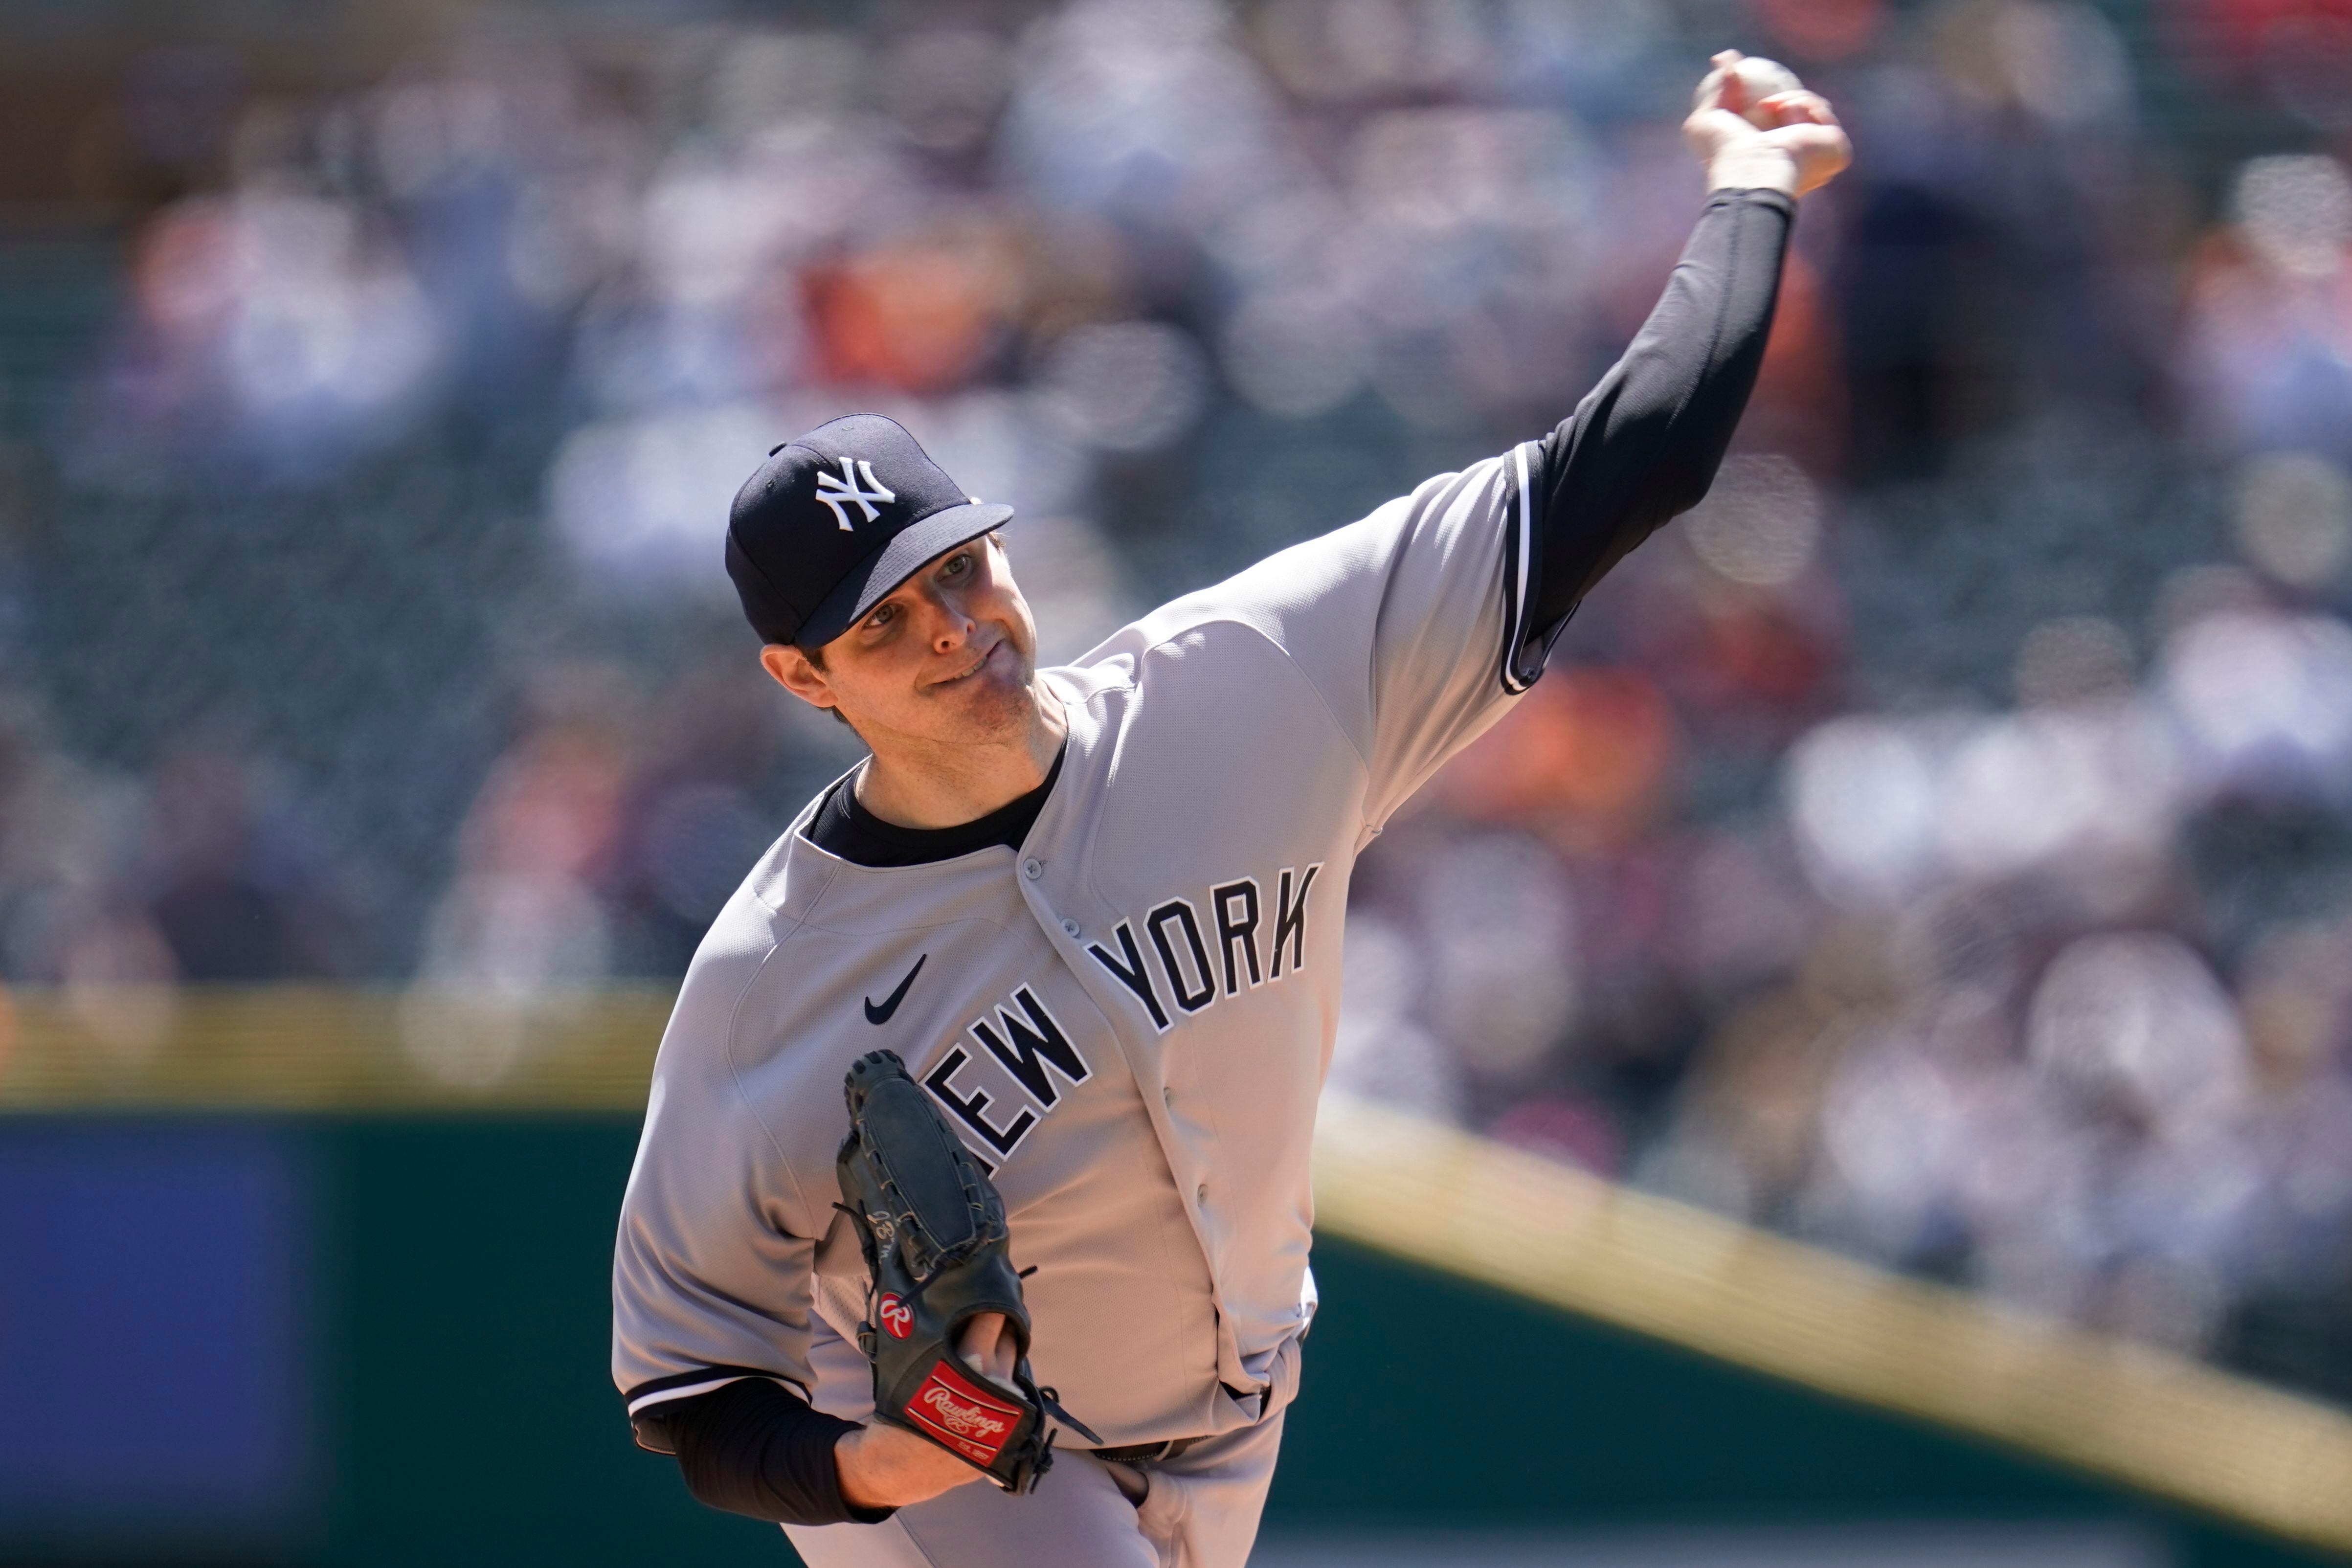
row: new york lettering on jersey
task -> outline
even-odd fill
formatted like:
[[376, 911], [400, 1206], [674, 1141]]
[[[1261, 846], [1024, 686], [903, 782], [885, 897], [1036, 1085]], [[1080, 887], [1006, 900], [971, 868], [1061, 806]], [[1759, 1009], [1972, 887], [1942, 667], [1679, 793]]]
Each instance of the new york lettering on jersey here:
[[[1008, 1158], [1063, 1099], [1055, 1079], [1072, 1088], [1086, 1082], [1095, 1072], [1064, 1026], [1038, 996], [1032, 983], [1017, 986], [1009, 1003], [994, 1008], [994, 1020], [978, 1018], [947, 1047], [920, 1079], [953, 1120], [978, 1138], [982, 1147], [973, 1151], [985, 1165]], [[1003, 1109], [991, 1110], [999, 1097], [985, 1088], [960, 1081], [974, 1063], [976, 1051], [999, 1063], [1032, 1103], [1007, 1114]]]
[[1097, 941], [1086, 952], [1140, 1002], [1158, 1032], [1166, 1033], [1180, 1016], [1202, 1012], [1217, 1000], [1297, 973], [1306, 965], [1308, 905], [1322, 862], [1282, 868], [1274, 879], [1275, 895], [1268, 900], [1257, 878], [1243, 877], [1209, 889], [1206, 918], [1190, 899], [1178, 895], [1154, 906], [1140, 920], [1149, 942], [1139, 942], [1135, 920], [1121, 920], [1112, 931], [1112, 947]]
[[[1307, 962], [1307, 928], [1320, 862], [1282, 868], [1269, 878], [1243, 877], [1214, 884], [1201, 903], [1179, 894], [1116, 926], [1108, 947], [1098, 941], [1087, 946], [1088, 955], [1138, 999], [1160, 1032], [1229, 996], [1299, 973]], [[1068, 1030], [1042, 1000], [1034, 983], [1025, 983], [952, 1039], [920, 1078], [950, 1117], [978, 1141], [974, 1155], [992, 1166], [1010, 1157], [1061, 1101], [1061, 1088], [1084, 1084], [1095, 1071]], [[997, 1080], [971, 1070], [987, 1059], [1000, 1065], [1027, 1101], [1008, 1103]]]

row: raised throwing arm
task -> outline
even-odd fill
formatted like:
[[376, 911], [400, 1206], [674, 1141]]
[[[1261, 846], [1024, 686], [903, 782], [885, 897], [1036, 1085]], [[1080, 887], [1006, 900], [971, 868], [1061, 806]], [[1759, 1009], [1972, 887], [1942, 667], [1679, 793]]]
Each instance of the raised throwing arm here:
[[1685, 127], [1685, 140], [1706, 172], [1710, 196], [1664, 293], [1628, 351], [1546, 441], [1537, 498], [1534, 584], [1522, 653], [1545, 647], [1596, 581], [1661, 524], [1705, 497], [1753, 387], [1769, 334], [1797, 196], [1827, 183], [1850, 161], [1850, 145], [1825, 100], [1799, 89], [1749, 102], [1737, 54], [1717, 55]]

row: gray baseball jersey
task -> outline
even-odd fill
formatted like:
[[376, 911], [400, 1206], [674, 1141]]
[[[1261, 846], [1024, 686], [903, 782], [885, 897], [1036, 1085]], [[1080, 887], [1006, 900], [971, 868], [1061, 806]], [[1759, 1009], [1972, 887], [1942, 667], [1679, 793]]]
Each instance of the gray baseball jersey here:
[[1112, 1446], [1212, 1436], [1255, 1424], [1286, 1402], [1296, 1380], [1295, 1342], [1311, 1318], [1309, 1141], [1339, 1008], [1341, 922], [1354, 858], [1416, 786], [1500, 715], [1533, 672], [1513, 666], [1528, 581], [1531, 444], [1421, 487], [1363, 520], [1160, 608], [1046, 679], [1063, 701], [1070, 730], [1058, 779], [1019, 853], [1000, 846], [927, 865], [870, 868], [831, 856], [803, 836], [813, 804], [753, 868], [697, 952], [661, 1046], [615, 1249], [614, 1373], [633, 1411], [755, 1374], [812, 1389], [814, 1319], [852, 1335], [866, 1286], [856, 1243], [834, 1205], [845, 1068], [877, 1046], [898, 1051], [1000, 1185], [1034, 1323], [1034, 1373]]

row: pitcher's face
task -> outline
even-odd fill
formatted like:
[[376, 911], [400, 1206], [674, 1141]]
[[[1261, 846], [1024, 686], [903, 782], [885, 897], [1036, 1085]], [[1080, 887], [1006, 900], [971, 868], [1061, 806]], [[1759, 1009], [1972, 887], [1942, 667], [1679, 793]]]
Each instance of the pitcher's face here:
[[1033, 715], [1036, 626], [994, 534], [953, 548], [930, 561], [846, 631], [812, 655], [776, 644], [763, 651], [763, 660], [779, 681], [808, 701], [837, 710], [872, 747], [897, 739], [943, 744], [987, 742], [1022, 729]]

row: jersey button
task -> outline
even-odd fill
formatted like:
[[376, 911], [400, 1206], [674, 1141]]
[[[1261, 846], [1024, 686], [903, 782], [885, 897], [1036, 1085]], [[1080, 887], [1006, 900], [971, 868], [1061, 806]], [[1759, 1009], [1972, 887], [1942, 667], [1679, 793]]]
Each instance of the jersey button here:
[[1061, 928], [1066, 935], [1074, 939], [1079, 936], [1081, 928], [1078, 922], [1073, 919], [1065, 918], [1061, 922]]
[[1043, 863], [1035, 858], [1032, 857], [1024, 859], [1022, 864], [1022, 870], [1024, 877], [1034, 881], [1041, 877], [1044, 869]]

